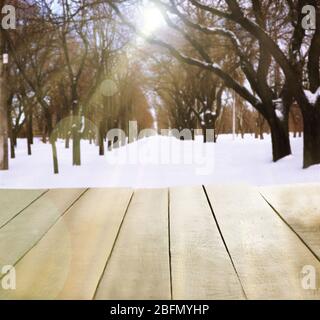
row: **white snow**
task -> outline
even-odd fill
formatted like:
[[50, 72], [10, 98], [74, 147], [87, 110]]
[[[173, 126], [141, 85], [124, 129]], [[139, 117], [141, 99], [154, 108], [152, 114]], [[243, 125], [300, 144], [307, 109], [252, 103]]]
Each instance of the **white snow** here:
[[278, 119], [282, 121], [283, 119], [284, 121], [284, 108], [282, 99], [275, 99], [277, 100], [273, 100], [273, 102], [275, 105], [275, 112]]
[[214, 64], [207, 64], [210, 66], [215, 69], [217, 69], [221, 70], [221, 67], [216, 63], [212, 63]]
[[313, 93], [312, 92], [308, 90], [304, 90], [306, 96], [310, 104], [315, 105], [320, 96], [320, 87], [315, 91], [317, 92]]
[[275, 111], [276, 115], [279, 120], [283, 120], [284, 118], [283, 114], [280, 110], [276, 109]]
[[82, 166], [78, 167], [72, 166], [72, 149], [65, 149], [63, 140], [57, 143], [60, 174], [56, 175], [52, 173], [51, 149], [49, 144], [43, 144], [39, 139], [35, 140], [32, 157], [27, 155], [26, 141], [19, 139], [16, 154], [16, 159], [10, 161], [10, 171], [0, 171], [0, 188], [44, 188], [77, 187], [162, 187], [184, 185], [194, 185], [224, 183], [247, 183], [255, 185], [268, 185], [313, 182], [320, 182], [320, 166], [314, 166], [307, 169], [302, 169], [302, 138], [291, 139], [293, 154], [275, 163], [272, 162], [270, 136], [266, 136], [265, 140], [258, 140], [247, 134], [243, 140], [239, 137], [234, 142], [231, 135], [220, 135], [217, 144], [209, 143], [203, 145], [201, 136], [197, 137], [196, 141], [180, 141], [172, 137], [165, 137], [157, 136], [146, 138], [112, 151], [101, 157], [98, 156], [98, 149], [94, 144], [90, 145], [87, 141], [83, 141], [81, 146]]
[[18, 140], [16, 159], [10, 161], [10, 171], [0, 171], [0, 188], [43, 188], [78, 187], [160, 187], [225, 183], [248, 183], [254, 185], [269, 185], [316, 182], [320, 182], [320, 166], [314, 166], [307, 169], [302, 169], [302, 138], [291, 138], [293, 154], [275, 163], [272, 162], [270, 136], [266, 136], [264, 140], [255, 139], [247, 134], [244, 139], [237, 138], [233, 142], [232, 135], [220, 135], [217, 144], [211, 143], [203, 144], [201, 135], [197, 137], [196, 142], [188, 141], [180, 141], [172, 137], [155, 136], [143, 139], [110, 152], [107, 151], [105, 156], [99, 157], [97, 145], [91, 145], [86, 141], [82, 141], [82, 166], [78, 167], [72, 166], [72, 149], [65, 149], [63, 140], [57, 143], [60, 174], [54, 176], [52, 169], [51, 148], [49, 144], [44, 144], [37, 139], [32, 149], [33, 156], [27, 156], [26, 140]]
[[205, 32], [207, 31], [211, 33], [222, 34], [223, 34], [231, 39], [235, 46], [241, 49], [242, 46], [240, 41], [239, 39], [234, 32], [231, 31], [224, 28], [214, 27], [206, 27], [202, 25], [198, 25], [198, 29], [199, 28]]

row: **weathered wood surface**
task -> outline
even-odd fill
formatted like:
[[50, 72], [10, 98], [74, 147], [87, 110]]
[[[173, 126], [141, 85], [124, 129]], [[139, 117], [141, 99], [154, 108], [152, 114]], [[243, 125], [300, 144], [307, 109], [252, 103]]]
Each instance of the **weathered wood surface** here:
[[244, 298], [241, 286], [222, 240], [215, 222], [213, 218], [211, 210], [202, 187], [195, 187], [193, 188], [174, 188], [170, 190], [170, 240], [172, 275], [172, 290], [174, 299], [240, 299]]
[[303, 185], [287, 186], [265, 187], [259, 189], [260, 192], [279, 214], [293, 229], [303, 240], [317, 256], [320, 260], [320, 185], [314, 184], [307, 185], [301, 184]]
[[21, 299], [92, 299], [111, 250], [132, 193], [130, 190], [102, 189], [91, 189], [85, 193], [51, 229], [42, 239], [16, 266], [17, 279], [19, 279], [16, 290], [10, 291], [0, 291], [1, 298]]
[[168, 190], [162, 189], [155, 189], [153, 190], [140, 190], [136, 191], [133, 197], [120, 232], [111, 257], [97, 291], [96, 299], [171, 299], [170, 283], [169, 247], [168, 232]]
[[29, 190], [0, 190], [0, 266], [14, 265], [17, 273], [16, 290], [3, 290], [0, 285], [0, 299], [224, 299], [299, 299], [320, 298], [319, 281], [315, 290], [303, 289], [302, 272], [304, 266], [311, 266], [318, 276], [320, 272], [320, 220], [319, 185], [306, 185], [260, 188], [230, 185], [225, 186], [187, 187], [164, 189], [135, 190], [127, 189], [93, 189]]
[[228, 186], [206, 187], [213, 209], [222, 233], [233, 260], [248, 299], [307, 299], [320, 298], [320, 290], [305, 290], [302, 285], [302, 279], [301, 274], [304, 266], [309, 265], [313, 266], [317, 274], [320, 274], [320, 263], [302, 242], [271, 208], [264, 200], [256, 189], [248, 186]]
[[32, 203], [25, 209], [20, 212], [16, 217], [1, 228], [0, 229], [0, 265], [13, 265], [27, 252], [35, 245], [50, 228], [68, 209], [82, 195], [85, 190], [81, 189], [55, 189], [45, 193], [36, 201]]
[[48, 190], [16, 190], [10, 189], [8, 190], [4, 189], [0, 189], [0, 228], [7, 223], [29, 205]]

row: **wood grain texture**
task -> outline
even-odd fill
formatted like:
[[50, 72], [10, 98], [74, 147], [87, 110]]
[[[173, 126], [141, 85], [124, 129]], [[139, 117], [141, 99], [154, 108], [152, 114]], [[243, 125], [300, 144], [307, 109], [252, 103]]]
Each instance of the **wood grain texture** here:
[[0, 189], [0, 228], [24, 209], [35, 200], [48, 190], [22, 190], [4, 189]]
[[89, 189], [48, 232], [34, 248], [16, 265], [17, 279], [17, 289], [13, 291], [0, 291], [0, 298], [13, 299], [92, 299], [108, 258], [132, 193], [129, 189]]
[[206, 187], [215, 214], [238, 273], [248, 299], [320, 299], [320, 290], [305, 290], [302, 285], [302, 268], [308, 264], [314, 267], [317, 275], [320, 275], [320, 263], [303, 243], [278, 216], [263, 199], [256, 189], [244, 185], [239, 186], [228, 186]]
[[168, 190], [164, 189], [154, 189], [152, 190], [141, 190], [135, 191], [134, 195], [129, 207], [110, 259], [107, 265], [96, 294], [96, 299], [170, 299], [170, 278], [169, 255], [168, 226]]
[[53, 190], [50, 190], [29, 206], [7, 224], [0, 229], [0, 266], [5, 265], [14, 265], [29, 249], [33, 247], [50, 228], [82, 194], [86, 190], [82, 189], [57, 189]]
[[297, 233], [320, 259], [320, 184], [298, 184], [300, 185], [286, 186], [264, 187], [259, 189], [260, 192], [279, 214]]
[[241, 286], [220, 235], [204, 192], [202, 187], [174, 188], [170, 189], [170, 231], [172, 278], [172, 285], [173, 299], [243, 299], [244, 297]]

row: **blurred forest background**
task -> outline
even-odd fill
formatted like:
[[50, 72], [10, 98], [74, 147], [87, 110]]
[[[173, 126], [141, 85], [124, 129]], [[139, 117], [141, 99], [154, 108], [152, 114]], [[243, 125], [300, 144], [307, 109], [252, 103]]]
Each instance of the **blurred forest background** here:
[[[106, 134], [110, 129], [119, 128], [128, 134], [129, 121], [137, 121], [139, 130], [150, 128], [157, 130], [172, 128], [189, 129], [195, 134], [202, 134], [206, 143], [206, 129], [215, 129], [214, 142], [219, 143], [219, 134], [232, 133], [234, 129], [242, 138], [246, 132], [261, 140], [267, 132], [271, 134], [273, 160], [277, 161], [291, 153], [289, 132], [304, 139], [304, 167], [320, 163], [320, 80], [319, 70], [320, 50], [320, 23], [318, 1], [288, 0], [191, 1], [173, 0], [136, 1], [54, 0], [1, 0], [1, 7], [7, 4], [14, 5], [16, 14], [16, 29], [2, 29], [0, 42], [2, 55], [8, 55], [8, 64], [1, 60], [0, 103], [0, 169], [9, 169], [9, 158], [14, 158], [18, 138], [27, 139], [27, 153], [31, 156], [34, 137], [41, 137], [42, 142], [51, 144], [54, 173], [59, 173], [56, 139], [64, 139], [66, 148], [72, 148], [73, 165], [81, 165], [81, 140], [85, 139], [97, 145], [97, 154], [103, 157], [110, 149], [119, 147], [119, 141], [109, 141]], [[309, 29], [302, 24], [307, 17], [306, 23]]]

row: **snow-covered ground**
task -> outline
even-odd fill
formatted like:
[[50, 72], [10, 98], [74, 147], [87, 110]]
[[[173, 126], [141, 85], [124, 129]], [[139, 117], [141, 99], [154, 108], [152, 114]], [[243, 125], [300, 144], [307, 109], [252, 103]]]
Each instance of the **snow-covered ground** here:
[[90, 145], [87, 141], [82, 141], [81, 149], [82, 163], [80, 167], [72, 167], [72, 149], [64, 149], [64, 141], [58, 141], [59, 174], [54, 176], [52, 166], [51, 149], [49, 144], [44, 144], [37, 139], [32, 148], [33, 156], [27, 156], [26, 140], [19, 140], [15, 159], [10, 161], [10, 171], [0, 171], [0, 188], [47, 188], [70, 187], [159, 187], [224, 183], [247, 183], [255, 185], [264, 185], [287, 184], [310, 182], [320, 182], [320, 166], [314, 166], [307, 169], [302, 169], [302, 138], [291, 138], [293, 155], [274, 163], [272, 161], [270, 136], [266, 136], [264, 140], [259, 140], [247, 135], [244, 140], [239, 137], [233, 141], [231, 135], [221, 135], [217, 144], [210, 143], [203, 144], [200, 137], [195, 141], [180, 141], [171, 137], [156, 136], [143, 139], [110, 152], [106, 152], [106, 156], [98, 156], [98, 149], [94, 144]]

